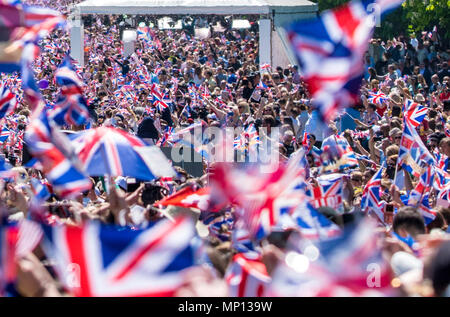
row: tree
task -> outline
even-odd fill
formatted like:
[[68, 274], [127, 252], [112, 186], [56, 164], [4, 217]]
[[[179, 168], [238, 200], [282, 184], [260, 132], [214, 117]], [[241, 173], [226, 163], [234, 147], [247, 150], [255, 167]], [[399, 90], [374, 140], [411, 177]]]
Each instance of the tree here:
[[412, 32], [420, 34], [423, 31], [431, 31], [434, 26], [437, 26], [440, 35], [447, 39], [450, 38], [450, 0], [407, 0], [402, 4], [406, 12], [406, 17], [409, 23], [408, 27]]
[[[407, 35], [404, 33], [415, 34], [420, 38], [423, 31], [431, 31], [436, 25], [439, 35], [445, 40], [450, 39], [450, 0], [405, 0], [402, 6], [392, 12], [384, 18], [380, 27], [375, 29], [375, 36], [383, 39], [387, 39], [402, 34]], [[350, 0], [311, 0], [319, 5], [319, 12], [337, 7], [349, 1]]]

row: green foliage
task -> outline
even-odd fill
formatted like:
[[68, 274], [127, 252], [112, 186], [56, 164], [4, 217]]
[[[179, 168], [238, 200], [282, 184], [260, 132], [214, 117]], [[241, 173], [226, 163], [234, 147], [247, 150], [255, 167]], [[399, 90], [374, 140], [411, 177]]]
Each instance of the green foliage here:
[[[422, 31], [431, 31], [436, 24], [438, 31], [441, 37], [448, 40], [450, 37], [450, 0], [405, 0], [402, 6], [390, 14], [382, 21], [381, 26], [375, 29], [375, 36], [384, 39], [392, 38], [393, 36], [415, 34], [420, 37]], [[325, 10], [337, 7], [349, 1], [350, 0], [310, 0], [319, 4], [319, 11], [321, 12]]]
[[406, 17], [409, 22], [410, 30], [418, 35], [424, 30], [431, 31], [435, 24], [438, 28], [438, 31], [440, 35], [446, 38], [450, 38], [450, 0], [406, 0], [403, 5], [406, 12]]
[[312, 0], [312, 2], [317, 3], [318, 3], [319, 7], [319, 12], [321, 12], [325, 10], [337, 7], [347, 2], [349, 2], [349, 0]]

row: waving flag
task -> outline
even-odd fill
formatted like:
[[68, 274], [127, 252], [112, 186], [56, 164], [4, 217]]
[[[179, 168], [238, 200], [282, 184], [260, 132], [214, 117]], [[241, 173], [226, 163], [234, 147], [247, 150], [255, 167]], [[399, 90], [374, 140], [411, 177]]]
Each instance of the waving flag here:
[[71, 197], [79, 195], [82, 192], [91, 188], [92, 182], [75, 166], [74, 162], [68, 154], [67, 149], [70, 145], [60, 132], [56, 130], [52, 123], [48, 118], [46, 109], [41, 108], [41, 112], [37, 111], [31, 121], [25, 132], [25, 140], [29, 147], [31, 154], [39, 160], [43, 167], [43, 171], [52, 185], [54, 190], [63, 197]]
[[6, 224], [1, 224], [0, 227], [0, 294], [3, 293], [4, 289], [8, 283], [14, 282], [16, 275], [16, 264], [15, 260], [16, 252], [16, 246], [18, 238], [19, 229], [17, 224], [11, 223]]
[[317, 178], [317, 186], [313, 185], [305, 192], [311, 199], [311, 204], [316, 208], [324, 207], [325, 206], [330, 207], [334, 209], [338, 209], [342, 207], [343, 201], [343, 174], [325, 174], [327, 175], [322, 175]]
[[67, 56], [55, 72], [55, 78], [56, 82], [61, 88], [61, 93], [55, 105], [55, 109], [50, 114], [54, 121], [60, 125], [66, 124], [81, 125], [86, 123], [89, 118], [89, 113], [87, 109], [87, 102], [82, 94], [82, 90], [83, 82], [74, 69], [69, 56]]
[[155, 203], [156, 206], [167, 206], [171, 205], [184, 207], [187, 208], [196, 208], [202, 210], [208, 209], [210, 192], [209, 186], [195, 190], [190, 186], [189, 186], [180, 190], [174, 194], [166, 197], [163, 199]]
[[365, 186], [363, 192], [361, 202], [361, 211], [370, 213], [374, 212], [380, 221], [384, 223], [383, 199], [381, 201], [381, 182], [383, 170], [386, 164], [383, 164], [377, 172], [370, 180]]
[[297, 228], [300, 232], [303, 237], [311, 240], [329, 238], [334, 237], [340, 234], [341, 232], [340, 228], [335, 224], [329, 220], [323, 215], [316, 210], [310, 202], [304, 201], [292, 212], [291, 216], [297, 224]]
[[128, 176], [144, 180], [151, 180], [161, 176], [164, 177], [170, 177], [175, 176], [175, 172], [167, 159], [158, 147], [154, 146], [146, 146], [142, 140], [121, 130], [110, 127], [98, 127], [100, 128], [86, 130], [71, 136], [73, 146], [86, 172], [92, 176], [101, 176], [105, 175], [114, 176]]
[[0, 87], [0, 119], [1, 119], [11, 112], [14, 108], [14, 107], [17, 103], [15, 96], [10, 90], [6, 88], [6, 85], [2, 83]]
[[416, 186], [411, 192], [409, 196], [408, 203], [409, 206], [413, 206], [418, 208], [424, 218], [426, 225], [434, 220], [436, 216], [436, 212], [431, 209], [429, 203], [429, 194], [433, 186], [435, 175], [434, 171], [433, 166], [429, 165], [421, 176]]
[[374, 18], [367, 6], [373, 3], [379, 6], [377, 13], [383, 13], [394, 6], [399, 5], [402, 1], [371, 0], [373, 1], [352, 1], [333, 10], [324, 11], [319, 17], [311, 20], [296, 22], [286, 28], [288, 37], [303, 73], [303, 77], [323, 119], [327, 121], [334, 118], [339, 110], [346, 107], [357, 100], [363, 71], [363, 55], [366, 50], [374, 28]]
[[317, 244], [306, 246], [319, 254], [319, 258], [312, 260], [307, 253], [299, 253], [299, 249], [287, 252], [286, 260], [280, 263], [273, 274], [269, 296], [295, 297], [338, 297], [391, 296], [395, 294], [391, 286], [391, 278], [392, 274], [389, 265], [383, 257], [376, 231], [376, 225], [370, 221], [361, 221], [358, 225], [346, 228], [342, 235], [334, 239], [324, 240]]
[[416, 177], [420, 177], [422, 170], [420, 166], [422, 162], [429, 164], [435, 165], [436, 163], [434, 158], [423, 143], [419, 135], [416, 130], [406, 118], [405, 115], [403, 132], [400, 144], [399, 155], [398, 154], [397, 164], [401, 165], [405, 170], [411, 173]]
[[153, 104], [157, 107], [160, 112], [161, 112], [165, 111], [163, 110], [169, 107], [165, 101], [164, 100], [163, 96], [160, 91], [158, 86], [154, 83], [151, 88], [151, 93], [153, 97]]
[[101, 297], [172, 296], [185, 280], [186, 269], [194, 265], [194, 251], [191, 245], [191, 241], [195, 234], [194, 223], [188, 218], [179, 217], [173, 222], [165, 220], [154, 223], [144, 230], [133, 230], [104, 225], [97, 222], [86, 223], [81, 227], [59, 226], [44, 228], [45, 235], [44, 246], [46, 253], [55, 260], [57, 272], [73, 295], [84, 297]]
[[167, 126], [164, 131], [164, 132], [161, 137], [158, 141], [156, 145], [162, 147], [160, 146], [172, 145], [171, 142], [171, 136], [174, 131], [174, 128], [169, 126]]
[[267, 272], [265, 265], [262, 263], [260, 258], [254, 258], [242, 253], [239, 253], [234, 256], [231, 264], [226, 273], [225, 279], [229, 287], [230, 295], [232, 297], [263, 297], [266, 289], [270, 283], [271, 279]]
[[252, 238], [259, 239], [269, 234], [272, 230], [280, 225], [280, 221], [296, 206], [305, 199], [303, 188], [297, 185], [303, 181], [304, 170], [299, 161], [305, 156], [298, 154], [287, 163], [277, 166], [269, 173], [263, 173], [256, 167], [247, 167], [244, 169], [232, 168], [226, 164], [219, 164], [215, 167], [214, 172], [211, 178], [211, 201], [219, 205], [225, 201], [231, 202], [241, 207], [239, 217]]
[[10, 131], [10, 130], [5, 127], [1, 130], [0, 135], [0, 143], [4, 143], [9, 137], [11, 132]]
[[418, 127], [426, 116], [428, 111], [428, 108], [417, 103], [413, 102], [410, 100], [406, 100], [405, 105], [405, 109], [406, 111], [404, 115], [405, 115], [405, 119], [411, 126], [415, 128]]
[[369, 93], [368, 101], [371, 103], [377, 104], [381, 105], [388, 100], [388, 97], [383, 93], [379, 91], [378, 93], [374, 93], [370, 92]]

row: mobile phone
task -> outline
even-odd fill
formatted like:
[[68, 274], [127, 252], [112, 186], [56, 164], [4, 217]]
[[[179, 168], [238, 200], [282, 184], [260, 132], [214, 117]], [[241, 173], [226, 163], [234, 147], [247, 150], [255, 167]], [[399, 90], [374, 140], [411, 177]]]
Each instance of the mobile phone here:
[[393, 220], [394, 212], [394, 206], [391, 204], [386, 204], [385, 207], [384, 218], [384, 222], [387, 224], [392, 224]]

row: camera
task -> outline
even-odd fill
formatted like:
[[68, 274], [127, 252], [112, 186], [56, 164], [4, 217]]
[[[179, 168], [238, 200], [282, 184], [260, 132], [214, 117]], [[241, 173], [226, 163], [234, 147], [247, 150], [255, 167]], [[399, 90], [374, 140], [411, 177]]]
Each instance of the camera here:
[[142, 193], [142, 201], [144, 205], [145, 206], [152, 205], [157, 201], [161, 200], [165, 196], [168, 194], [168, 190], [166, 188], [150, 183], [145, 183], [145, 187]]

